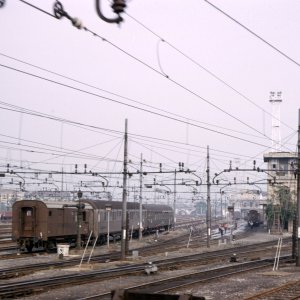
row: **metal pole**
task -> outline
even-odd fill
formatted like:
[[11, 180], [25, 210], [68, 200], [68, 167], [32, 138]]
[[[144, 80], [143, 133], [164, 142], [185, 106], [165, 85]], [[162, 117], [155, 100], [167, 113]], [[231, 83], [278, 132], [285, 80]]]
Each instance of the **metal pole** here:
[[107, 228], [108, 228], [107, 237], [107, 246], [109, 250], [110, 235], [110, 226], [109, 228], [110, 224], [110, 212], [108, 209], [107, 213], [108, 211], [108, 217], [107, 215], [108, 219], [108, 223]]
[[81, 249], [81, 226], [82, 208], [81, 201], [82, 193], [80, 189], [77, 194], [78, 198], [77, 215], [77, 236], [76, 247], [77, 249]]
[[125, 124], [124, 145], [124, 152], [123, 173], [123, 182], [122, 207], [122, 226], [121, 231], [122, 229], [121, 249], [121, 259], [125, 261], [126, 253], [127, 234], [126, 230], [127, 218], [127, 166], [127, 161], [128, 157], [127, 148], [128, 139], [127, 132], [127, 119], [125, 119]]
[[176, 176], [177, 172], [175, 168], [174, 183], [174, 201], [173, 205], [174, 215], [174, 228], [175, 230], [176, 218]]
[[143, 157], [141, 152], [140, 170], [140, 187], [139, 204], [139, 241], [143, 240], [142, 239], [143, 224], [142, 223], [142, 196], [143, 178]]
[[221, 204], [220, 202], [221, 206], [221, 220], [223, 220], [223, 208], [222, 195], [222, 191], [220, 192], [221, 196]]
[[297, 249], [296, 262], [296, 266], [300, 266], [300, 108], [298, 111], [298, 147], [297, 166]]
[[207, 245], [208, 249], [210, 247], [211, 229], [211, 210], [210, 193], [210, 177], [209, 160], [209, 146], [207, 146], [207, 221]]
[[90, 241], [92, 235], [92, 231], [91, 231], [86, 245], [81, 259], [79, 266], [79, 269], [81, 267], [85, 254]]

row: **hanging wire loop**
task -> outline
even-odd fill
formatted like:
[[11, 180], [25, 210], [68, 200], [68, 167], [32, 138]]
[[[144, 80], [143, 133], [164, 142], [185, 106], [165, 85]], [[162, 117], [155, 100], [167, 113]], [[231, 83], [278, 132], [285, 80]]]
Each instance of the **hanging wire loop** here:
[[115, 14], [119, 15], [115, 18], [113, 18], [111, 19], [104, 16], [101, 10], [100, 0], [96, 0], [96, 10], [99, 17], [104, 21], [110, 23], [116, 23], [118, 24], [123, 21], [123, 19], [120, 15], [124, 10], [126, 6], [126, 2], [123, 0], [113, 0], [113, 2], [111, 6]]
[[56, 1], [53, 7], [54, 12], [54, 16], [58, 19], [60, 19], [63, 17], [65, 17], [70, 20], [73, 26], [79, 29], [85, 28], [82, 23], [78, 18], [73, 18], [65, 11], [61, 2], [57, 1]]
[[56, 1], [54, 4], [53, 8], [54, 10], [54, 14], [57, 19], [61, 19], [62, 17], [67, 16], [66, 12], [65, 12], [62, 4], [60, 3], [62, 2]]
[[0, 0], [0, 8], [2, 8], [5, 4], [5, 0]]

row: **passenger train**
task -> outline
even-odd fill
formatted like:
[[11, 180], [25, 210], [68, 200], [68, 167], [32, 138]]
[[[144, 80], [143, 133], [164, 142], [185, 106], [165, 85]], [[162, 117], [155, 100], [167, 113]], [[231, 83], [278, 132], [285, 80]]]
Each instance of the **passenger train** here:
[[[56, 248], [58, 243], [67, 243], [73, 246], [76, 242], [78, 230], [78, 202], [47, 201], [35, 200], [21, 200], [14, 203], [12, 209], [12, 239], [17, 242], [21, 251], [26, 251], [30, 252], [34, 249], [43, 249], [48, 250]], [[81, 199], [80, 204], [82, 210], [80, 232], [82, 242], [86, 243], [91, 232], [91, 241], [95, 241], [96, 237], [99, 244], [105, 243], [107, 239], [108, 229], [109, 224], [109, 233], [110, 237], [116, 240], [121, 237], [122, 213], [122, 202], [116, 201], [93, 200]], [[157, 230], [166, 230], [174, 225], [174, 213], [171, 207], [166, 205], [146, 204], [142, 204], [142, 218], [143, 234]], [[131, 202], [127, 202], [128, 227], [133, 236], [138, 236], [139, 230], [139, 203]], [[106, 210], [109, 206], [110, 211]]]

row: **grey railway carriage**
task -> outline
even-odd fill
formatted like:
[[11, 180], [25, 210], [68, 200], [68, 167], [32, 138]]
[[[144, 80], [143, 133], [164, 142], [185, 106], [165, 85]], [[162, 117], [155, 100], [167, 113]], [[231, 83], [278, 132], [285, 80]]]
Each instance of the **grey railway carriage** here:
[[[75, 207], [78, 202], [47, 201], [35, 200], [21, 200], [14, 203], [12, 217], [12, 232], [13, 240], [18, 242], [20, 249], [30, 251], [34, 248], [49, 250], [55, 248], [58, 243], [67, 243], [73, 246], [76, 242], [77, 234], [77, 208]], [[105, 243], [107, 238], [108, 224], [108, 214], [109, 212], [109, 230], [110, 236], [114, 239], [119, 239], [121, 235], [122, 211], [122, 202], [116, 201], [90, 200], [81, 199], [80, 203], [84, 205], [80, 230], [82, 242], [86, 242], [92, 231], [92, 240], [98, 239], [99, 244]], [[172, 208], [166, 205], [146, 204], [142, 205], [143, 217], [143, 233], [147, 233], [156, 230], [165, 230], [174, 225], [174, 214]], [[128, 227], [133, 236], [138, 236], [139, 226], [139, 203], [127, 202]], [[107, 209], [108, 205], [112, 209], [108, 212]]]

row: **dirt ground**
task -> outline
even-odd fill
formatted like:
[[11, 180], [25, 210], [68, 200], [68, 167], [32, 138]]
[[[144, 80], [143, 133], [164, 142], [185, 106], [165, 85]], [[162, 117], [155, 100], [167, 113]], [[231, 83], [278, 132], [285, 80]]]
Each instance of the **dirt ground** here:
[[[231, 277], [227, 278], [219, 279], [215, 282], [196, 284], [193, 286], [174, 292], [177, 294], [191, 294], [195, 296], [203, 296], [208, 300], [216, 300], [223, 299], [240, 300], [252, 295], [264, 289], [269, 289], [286, 283], [290, 281], [300, 280], [300, 268], [293, 266], [282, 267], [277, 271], [272, 271], [272, 268]], [[132, 286], [136, 284], [159, 279], [174, 275], [187, 273], [191, 270], [204, 270], [213, 266], [197, 266], [183, 270], [161, 271], [154, 275], [130, 276], [118, 278], [106, 281], [80, 285], [73, 287], [64, 287], [21, 299], [31, 300], [78, 299], [99, 293]], [[88, 272], [92, 269], [108, 269], [125, 263], [123, 262], [108, 262], [104, 263], [87, 266], [83, 265], [80, 269], [77, 267], [67, 269], [43, 271], [18, 279], [13, 279], [10, 281], [18, 281], [30, 278], [37, 278], [57, 276], [72, 273], [77, 273]], [[209, 249], [211, 251], [219, 249], [222, 247], [234, 247], [236, 245], [243, 245], [259, 241], [275, 240], [279, 237], [269, 234], [266, 232], [256, 232], [250, 237], [234, 241], [226, 246], [214, 246]], [[195, 249], [182, 248], [175, 252], [162, 253], [155, 256], [144, 258], [140, 257], [134, 260], [130, 257], [126, 263], [138, 263], [151, 261], [165, 257], [179, 256], [194, 253]], [[52, 255], [42, 255], [32, 258], [32, 263], [57, 260], [59, 255], [54, 254]], [[141, 242], [137, 241], [133, 241], [130, 246], [131, 249], [137, 248], [144, 245], [155, 243], [154, 237], [150, 237]], [[182, 233], [182, 231], [176, 231], [165, 236], [161, 235], [161, 239], [168, 238]], [[108, 252], [107, 247], [102, 247], [96, 252], [101, 253]], [[110, 245], [110, 251], [116, 250], [120, 245]], [[207, 252], [207, 247], [195, 251], [203, 252]], [[22, 264], [21, 260], [15, 260], [15, 264]], [[12, 267], [12, 262], [5, 262]], [[70, 250], [71, 257], [74, 255]], [[276, 250], [274, 248], [274, 256]]]

